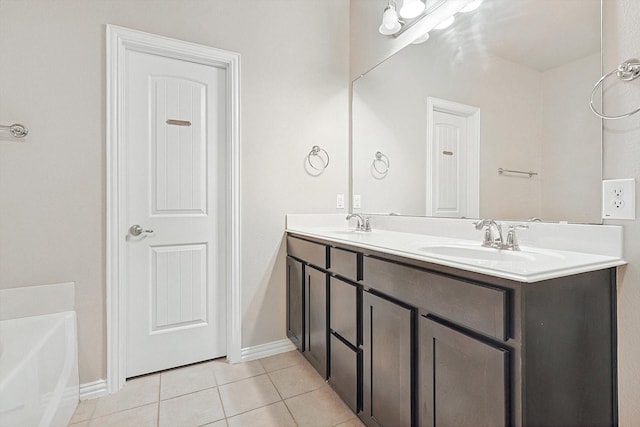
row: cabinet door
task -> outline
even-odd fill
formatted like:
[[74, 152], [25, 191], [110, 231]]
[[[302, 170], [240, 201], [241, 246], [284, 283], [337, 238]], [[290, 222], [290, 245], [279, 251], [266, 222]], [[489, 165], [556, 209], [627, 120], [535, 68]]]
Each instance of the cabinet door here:
[[424, 427], [497, 427], [509, 425], [510, 398], [509, 393], [509, 350], [479, 340], [427, 318], [421, 316], [419, 322], [420, 335], [419, 348], [419, 426]]
[[357, 413], [361, 407], [361, 395], [360, 391], [361, 373], [361, 351], [353, 348], [339, 338], [334, 334], [330, 332], [330, 373], [329, 382], [333, 388], [338, 394], [353, 411]]
[[300, 351], [304, 351], [303, 322], [303, 309], [304, 305], [303, 288], [303, 268], [302, 263], [288, 256], [286, 263], [287, 270], [286, 272], [287, 276], [286, 280], [287, 286], [287, 335]]
[[393, 427], [408, 427], [412, 425], [413, 413], [412, 370], [412, 360], [413, 310], [364, 291], [363, 296], [363, 409], [362, 418], [368, 426]]
[[327, 319], [328, 315], [327, 310], [327, 273], [310, 266], [305, 266], [305, 333], [306, 339], [304, 355], [320, 374], [326, 379], [327, 377], [327, 346], [328, 338]]

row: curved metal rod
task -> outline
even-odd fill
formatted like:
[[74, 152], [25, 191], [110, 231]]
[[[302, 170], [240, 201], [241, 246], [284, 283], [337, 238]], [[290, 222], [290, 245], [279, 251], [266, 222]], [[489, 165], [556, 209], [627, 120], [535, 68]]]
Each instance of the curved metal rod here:
[[[328, 167], [330, 160], [329, 156], [326, 150], [323, 149], [316, 145], [314, 145], [311, 150], [307, 156], [307, 162], [310, 167], [318, 171], [324, 171]], [[311, 156], [316, 156], [320, 158], [322, 162], [322, 167], [318, 168], [313, 165], [311, 161]], [[326, 162], [321, 154], [322, 152], [326, 158]]]
[[[384, 154], [379, 151], [375, 153], [375, 157], [373, 161], [372, 165], [376, 172], [382, 175], [383, 175], [387, 174], [390, 166], [390, 162], [388, 157]], [[384, 166], [384, 170], [382, 170], [378, 169], [377, 164], [378, 162], [383, 164]]]
[[597, 90], [609, 76], [616, 74], [617, 78], [623, 81], [629, 82], [634, 80], [640, 76], [640, 60], [636, 59], [629, 59], [622, 63], [615, 69], [601, 77], [594, 86], [590, 98], [590, 107], [593, 113], [603, 119], [614, 120], [624, 118], [640, 112], [640, 107], [628, 113], [616, 116], [608, 116], [596, 110], [593, 100], [595, 94]]
[[18, 138], [22, 138], [28, 135], [28, 129], [24, 126], [20, 124], [15, 123], [11, 125], [0, 125], [0, 129], [9, 130], [13, 137]]

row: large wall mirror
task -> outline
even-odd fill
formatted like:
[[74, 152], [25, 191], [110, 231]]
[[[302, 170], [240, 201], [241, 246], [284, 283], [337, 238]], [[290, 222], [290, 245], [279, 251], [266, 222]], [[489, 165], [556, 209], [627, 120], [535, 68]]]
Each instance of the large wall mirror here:
[[457, 14], [454, 24], [446, 29], [432, 31], [427, 42], [408, 46], [353, 82], [352, 129], [352, 191], [354, 212], [397, 214], [419, 216], [476, 217], [519, 220], [538, 218], [544, 221], [601, 223], [601, 187], [602, 123], [589, 109], [588, 102], [593, 85], [601, 75], [601, 0], [485, 0], [476, 11]]

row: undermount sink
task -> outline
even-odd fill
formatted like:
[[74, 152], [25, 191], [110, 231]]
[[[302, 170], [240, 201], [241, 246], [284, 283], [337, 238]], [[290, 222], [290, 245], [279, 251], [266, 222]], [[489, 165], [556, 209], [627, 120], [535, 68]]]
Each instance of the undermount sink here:
[[504, 250], [479, 246], [457, 245], [441, 245], [420, 248], [420, 251], [426, 253], [431, 256], [448, 259], [453, 258], [470, 262], [484, 263], [487, 262], [526, 262], [541, 261], [562, 258], [562, 256], [557, 254], [540, 251], [522, 250], [518, 251]]
[[366, 235], [371, 233], [374, 231], [365, 231], [354, 229], [349, 229], [347, 230], [332, 230], [331, 233], [334, 234], [352, 235], [356, 234], [361, 235], [359, 234]]

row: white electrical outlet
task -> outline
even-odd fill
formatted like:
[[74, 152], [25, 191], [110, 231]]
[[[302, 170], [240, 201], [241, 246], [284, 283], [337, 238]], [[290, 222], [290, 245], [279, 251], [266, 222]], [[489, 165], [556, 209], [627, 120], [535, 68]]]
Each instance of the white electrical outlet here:
[[353, 208], [356, 209], [361, 209], [361, 195], [353, 195]]
[[602, 213], [603, 219], [635, 219], [635, 179], [616, 179], [614, 180], [603, 180], [602, 195]]
[[336, 209], [344, 209], [344, 207], [345, 199], [344, 194], [337, 194], [336, 203]]

